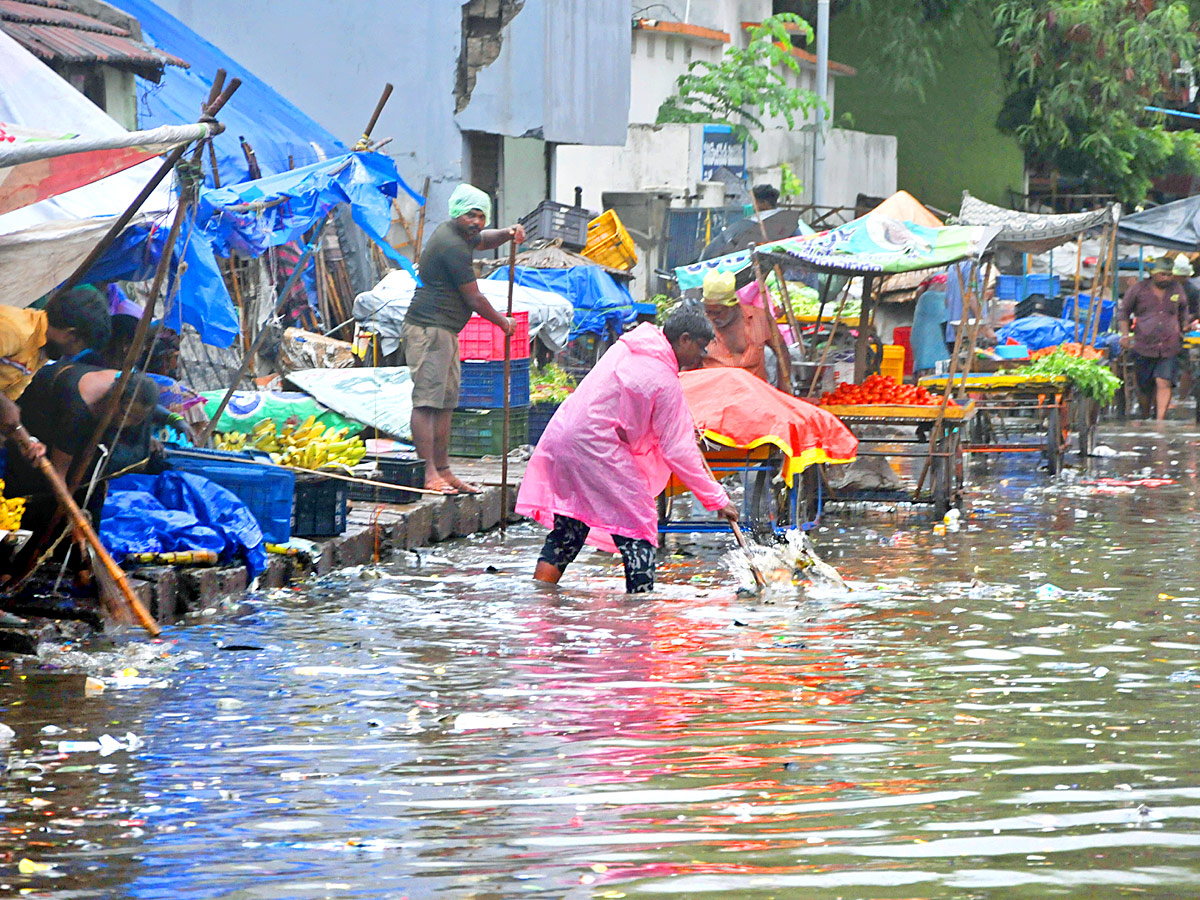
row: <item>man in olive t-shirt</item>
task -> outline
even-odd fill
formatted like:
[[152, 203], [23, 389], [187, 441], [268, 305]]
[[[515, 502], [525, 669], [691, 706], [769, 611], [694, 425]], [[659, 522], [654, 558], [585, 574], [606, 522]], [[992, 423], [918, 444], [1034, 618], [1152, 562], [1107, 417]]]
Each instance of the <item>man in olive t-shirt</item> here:
[[504, 229], [483, 230], [492, 210], [490, 198], [474, 186], [462, 184], [452, 193], [449, 205], [450, 219], [438, 226], [423, 249], [418, 263], [422, 285], [416, 289], [401, 331], [404, 360], [411, 370], [413, 385], [413, 409], [411, 427], [417, 452], [426, 464], [425, 487], [445, 493], [477, 493], [479, 488], [459, 480], [449, 466], [449, 444], [452, 415], [459, 398], [460, 372], [457, 335], [474, 312], [501, 328], [507, 336], [513, 333], [513, 320], [496, 311], [478, 288], [472, 262], [472, 251], [497, 248], [510, 240], [523, 243], [526, 233], [520, 224]]

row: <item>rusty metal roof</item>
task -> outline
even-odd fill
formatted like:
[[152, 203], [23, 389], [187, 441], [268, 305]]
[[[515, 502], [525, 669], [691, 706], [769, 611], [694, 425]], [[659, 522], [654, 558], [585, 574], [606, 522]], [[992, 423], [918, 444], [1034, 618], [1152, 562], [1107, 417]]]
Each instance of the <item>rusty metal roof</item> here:
[[28, 2], [28, 0], [0, 0], [0, 20], [11, 21], [29, 24], [59, 25], [71, 28], [128, 37], [131, 33], [124, 29], [101, 21], [69, 8], [61, 2]]
[[157, 80], [166, 64], [187, 68], [188, 62], [134, 40], [127, 30], [101, 21], [71, 8], [67, 0], [0, 0], [0, 28], [37, 57], [48, 62], [83, 64], [94, 63], [129, 69]]

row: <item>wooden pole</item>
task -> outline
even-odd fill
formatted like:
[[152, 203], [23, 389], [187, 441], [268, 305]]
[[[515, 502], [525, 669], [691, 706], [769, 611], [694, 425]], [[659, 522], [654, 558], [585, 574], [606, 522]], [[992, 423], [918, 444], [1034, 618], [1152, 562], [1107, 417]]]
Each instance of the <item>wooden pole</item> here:
[[1113, 278], [1115, 291], [1115, 284], [1117, 265], [1116, 253], [1117, 241], [1117, 226], [1115, 221], [1111, 230], [1110, 243], [1106, 253], [1106, 260], [1108, 264], [1105, 271], [1104, 279], [1101, 286], [1103, 291], [1100, 295], [1099, 300], [1093, 295], [1093, 307], [1089, 332], [1085, 342], [1090, 346], [1094, 342], [1099, 330], [1099, 324], [1103, 303], [1108, 293], [1108, 278]]
[[1077, 243], [1077, 262], [1075, 274], [1074, 289], [1074, 317], [1075, 321], [1074, 334], [1074, 341], [1078, 342], [1079, 338], [1080, 313], [1078, 307], [1080, 292], [1081, 269], [1082, 259], [1082, 244], [1083, 236], [1081, 232], [1078, 238]]
[[[87, 518], [81, 511], [62, 477], [46, 457], [41, 455], [35, 463], [49, 483], [61, 506], [70, 517], [77, 532], [99, 560], [110, 578], [116, 583], [122, 600], [138, 623], [153, 636], [157, 636], [161, 629], [132, 591], [123, 572], [104, 547]], [[23, 427], [17, 427], [14, 437], [27, 452], [32, 449], [33, 439]]]
[[[981, 328], [984, 314], [981, 294], [977, 295], [973, 288], [969, 292], [964, 289], [964, 308], [969, 301], [975, 316], [975, 321], [971, 328], [968, 348], [961, 375], [961, 383], [959, 391], [959, 400], [964, 401], [966, 393], [966, 380], [972, 370], [977, 346], [978, 334]], [[991, 260], [989, 259], [986, 265], [982, 282], [982, 289], [985, 290], [991, 274]], [[976, 264], [974, 275], [979, 271]]]
[[[508, 515], [508, 453], [510, 437], [511, 335], [506, 334], [504, 344], [503, 387], [503, 410], [501, 478], [501, 504], [500, 527], [502, 537], [505, 535]], [[513, 301], [515, 281], [515, 270], [517, 243], [514, 237], [510, 243], [508, 275], [507, 317], [511, 318], [513, 313]]]
[[843, 309], [849, 294], [849, 289], [853, 279], [849, 277], [841, 292], [841, 297], [834, 316], [830, 334], [823, 349], [821, 358], [817, 365], [807, 396], [811, 398], [815, 391], [819, 376], [824, 367], [835, 336], [840, 323]]
[[[766, 586], [765, 578], [753, 559], [747, 542], [737, 522], [730, 519], [729, 523], [737, 543], [744, 553], [757, 588], [761, 592]], [[701, 448], [700, 454], [702, 461], [707, 472], [714, 482], [717, 480]]]
[[[147, 300], [122, 366], [121, 372], [99, 417], [86, 449], [74, 458], [66, 479], [71, 490], [75, 491], [92, 462], [96, 447], [102, 439], [128, 390], [130, 375], [145, 346], [150, 324], [153, 319], [158, 296], [165, 280], [186, 213], [194, 200], [194, 186], [183, 181], [175, 214], [155, 272]], [[205, 107], [204, 116], [212, 119], [241, 85], [240, 79], [233, 78], [222, 92]], [[191, 158], [192, 166], [199, 165], [205, 145], [201, 142], [196, 145]], [[219, 81], [215, 81], [210, 93], [224, 85], [224, 70], [218, 73]], [[177, 272], [176, 278], [181, 278], [182, 272]]]
[[[805, 355], [802, 334], [792, 305], [788, 288], [780, 265], [775, 263], [773, 269], [780, 286], [785, 318], [799, 349], [802, 359]], [[766, 230], [761, 215], [761, 211], [755, 207], [756, 217], [764, 243], [768, 242]], [[788, 394], [793, 393], [789, 389]]]
[[420, 256], [423, 246], [423, 236], [426, 217], [426, 211], [428, 203], [428, 198], [431, 182], [430, 177], [427, 176], [424, 181], [422, 195], [425, 199], [425, 203], [421, 205], [418, 217], [416, 240], [414, 250], [415, 257], [419, 261]]
[[777, 358], [781, 380], [785, 386], [783, 390], [790, 395], [795, 391], [792, 385], [790, 357], [778, 329], [777, 319], [757, 255], [756, 253], [753, 257], [756, 277], [769, 321], [769, 332], [772, 348]]
[[354, 149], [358, 151], [364, 151], [368, 149], [371, 135], [385, 106], [393, 91], [393, 85], [386, 82], [382, 93], [362, 135]]
[[866, 376], [866, 362], [873, 308], [873, 294], [876, 280], [874, 275], [865, 275], [864, 279], [857, 337], [855, 350], [854, 379], [856, 383], [862, 383]]
[[[914, 501], [918, 498], [926, 476], [930, 468], [936, 447], [941, 438], [945, 413], [954, 385], [962, 342], [963, 334], [965, 330], [964, 323], [960, 320], [959, 326], [956, 330], [956, 337], [945, 389], [932, 430], [929, 437], [929, 452], [918, 479], [913, 495]], [[961, 270], [959, 270], [960, 288], [962, 285]], [[964, 310], [966, 307], [965, 287], [964, 292]]]

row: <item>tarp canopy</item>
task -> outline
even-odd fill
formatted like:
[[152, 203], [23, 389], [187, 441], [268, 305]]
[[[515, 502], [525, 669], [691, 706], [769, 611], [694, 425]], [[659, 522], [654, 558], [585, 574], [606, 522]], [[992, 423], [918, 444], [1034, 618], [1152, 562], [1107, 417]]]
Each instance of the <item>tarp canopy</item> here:
[[[574, 321], [570, 336], [571, 340], [585, 333], [603, 334], [611, 332], [620, 335], [626, 325], [636, 319], [632, 297], [627, 287], [612, 277], [604, 268], [597, 266], [579, 266], [567, 269], [544, 269], [516, 266], [515, 271], [515, 283], [568, 298], [574, 309]], [[488, 280], [508, 280], [508, 267], [502, 267], [489, 275]]]
[[909, 222], [933, 228], [941, 227], [944, 223], [907, 191], [901, 190], [892, 195], [865, 215], [885, 216], [896, 220]]
[[1174, 251], [1195, 252], [1200, 249], [1200, 196], [1195, 196], [1148, 209], [1121, 218], [1118, 228], [1118, 238], [1122, 242], [1154, 246]]
[[1101, 209], [1088, 212], [1046, 215], [1009, 210], [973, 197], [968, 191], [964, 191], [959, 214], [954, 221], [958, 225], [998, 226], [1000, 230], [993, 243], [1003, 245], [1021, 253], [1041, 253], [1068, 242], [1085, 233], [1101, 227], [1120, 216], [1120, 206], [1115, 204]]
[[177, 146], [206, 138], [212, 131], [209, 125], [167, 126], [152, 130], [100, 136], [82, 136], [78, 134], [45, 131], [0, 121], [0, 215], [94, 182], [153, 158]]
[[[175, 249], [175, 265], [181, 259], [189, 264], [164, 316], [165, 324], [177, 330], [182, 321], [196, 328], [205, 344], [228, 347], [240, 331], [236, 313], [215, 257], [228, 257], [233, 249], [246, 256], [260, 256], [266, 249], [295, 241], [340, 203], [349, 203], [354, 220], [397, 264], [410, 269], [411, 263], [395, 251], [385, 237], [391, 221], [391, 201], [401, 188], [421, 203], [421, 199], [402, 181], [391, 159], [376, 152], [353, 153], [260, 180], [200, 192], [193, 228], [182, 230]], [[161, 228], [129, 231], [87, 274], [88, 280], [143, 280], [150, 277], [166, 236]]]
[[[239, 77], [243, 84], [218, 117], [228, 127], [214, 142], [221, 185], [249, 180], [251, 175], [238, 139], [242, 135], [253, 149], [263, 176], [286, 172], [293, 166], [302, 167], [344, 153], [347, 146], [248, 70], [149, 0], [111, 0], [112, 4], [139, 19], [145, 42], [188, 61], [190, 69], [167, 68], [159, 85], [138, 77], [140, 122], [149, 126], [190, 123], [196, 120], [218, 69], [226, 69], [229, 78]], [[325, 50], [310, 47], [315, 62]], [[213, 185], [211, 169], [205, 165], [206, 182]]]
[[856, 458], [858, 440], [836, 416], [813, 404], [780, 391], [740, 367], [722, 367], [683, 372], [680, 377], [685, 398], [694, 419], [706, 438], [725, 446], [742, 449], [773, 445], [782, 451], [786, 460], [781, 475], [789, 485], [808, 466], [820, 463], [850, 463]]
[[999, 227], [955, 226], [929, 227], [871, 213], [824, 233], [809, 237], [800, 237], [761, 246], [754, 253], [770, 262], [788, 266], [798, 265], [811, 271], [851, 275], [890, 274], [945, 266], [961, 259], [978, 257], [988, 248]]
[[[24, 307], [62, 281], [107, 232], [107, 218], [122, 213], [142, 190], [159, 165], [153, 161], [147, 161], [94, 182], [0, 215], [0, 303]], [[22, 128], [61, 135], [82, 133], [95, 138], [123, 138], [129, 133], [76, 89], [0, 30], [0, 120]], [[148, 197], [138, 221], [146, 221], [150, 215], [167, 209], [170, 204], [170, 186], [164, 182]]]

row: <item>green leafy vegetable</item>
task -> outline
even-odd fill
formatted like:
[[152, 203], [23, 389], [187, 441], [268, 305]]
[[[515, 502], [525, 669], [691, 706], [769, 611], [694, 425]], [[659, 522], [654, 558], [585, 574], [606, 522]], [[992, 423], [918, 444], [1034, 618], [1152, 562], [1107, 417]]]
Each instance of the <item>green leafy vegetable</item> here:
[[565, 371], [556, 365], [551, 364], [535, 369], [531, 373], [531, 403], [561, 403], [574, 391], [576, 384], [575, 380]]
[[1071, 355], [1061, 351], [1057, 351], [1027, 366], [1014, 370], [1014, 374], [1033, 376], [1044, 376], [1063, 375], [1067, 377], [1074, 388], [1082, 394], [1104, 405], [1111, 402], [1122, 381], [1100, 362]]

